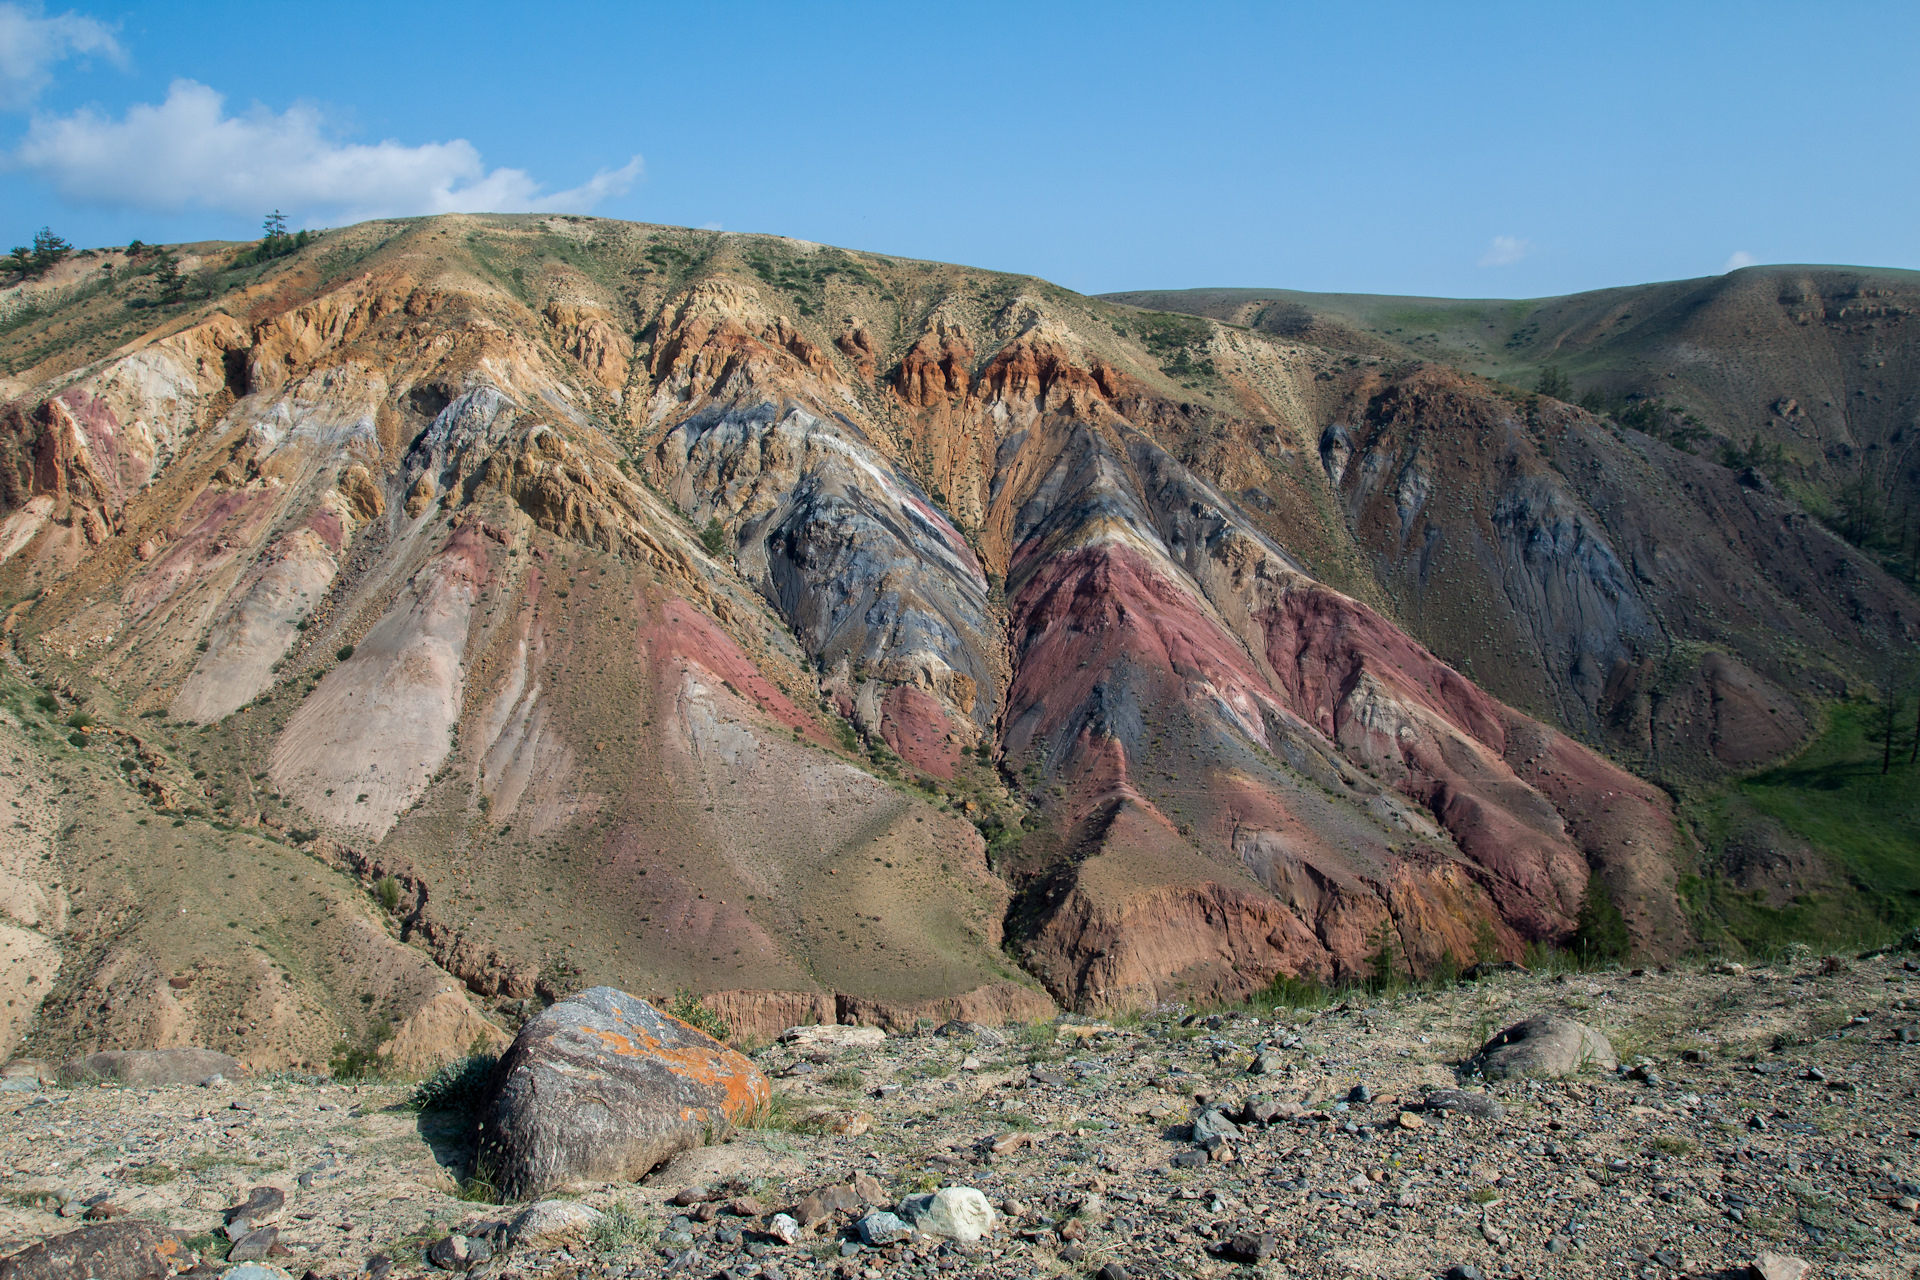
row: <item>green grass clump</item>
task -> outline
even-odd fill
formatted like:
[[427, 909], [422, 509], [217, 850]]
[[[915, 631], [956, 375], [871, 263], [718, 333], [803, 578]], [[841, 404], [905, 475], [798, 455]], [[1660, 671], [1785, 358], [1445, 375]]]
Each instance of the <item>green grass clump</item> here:
[[859, 1070], [850, 1066], [843, 1066], [823, 1077], [821, 1083], [827, 1087], [845, 1090], [856, 1090], [864, 1086], [864, 1077]]

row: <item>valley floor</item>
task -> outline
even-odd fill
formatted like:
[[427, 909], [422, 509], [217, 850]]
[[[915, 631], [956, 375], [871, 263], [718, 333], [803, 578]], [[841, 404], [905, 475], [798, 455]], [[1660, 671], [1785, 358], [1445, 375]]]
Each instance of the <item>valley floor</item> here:
[[[505, 1251], [475, 1275], [797, 1277], [1086, 1274], [1118, 1262], [1128, 1275], [1433, 1276], [1465, 1264], [1490, 1277], [1732, 1275], [1766, 1249], [1810, 1259], [1817, 1275], [1910, 1277], [1920, 1252], [1914, 1200], [1920, 1164], [1920, 974], [1903, 954], [1861, 960], [1806, 957], [1752, 970], [1507, 974], [1440, 992], [1348, 1001], [1328, 1010], [1239, 1010], [1183, 1028], [1170, 1012], [1111, 1028], [1075, 1022], [999, 1030], [956, 1025], [830, 1056], [774, 1047], [756, 1054], [779, 1099], [768, 1125], [678, 1157], [641, 1184], [588, 1187], [578, 1198], [602, 1210], [624, 1207], [594, 1244], [568, 1252]], [[283, 1077], [175, 1090], [88, 1086], [0, 1096], [0, 1250], [81, 1225], [85, 1206], [106, 1204], [201, 1236], [196, 1247], [214, 1250], [221, 1209], [263, 1182], [285, 1189], [284, 1268], [344, 1278], [385, 1253], [396, 1277], [427, 1273], [421, 1249], [452, 1230], [479, 1236], [517, 1211], [461, 1199], [461, 1121], [405, 1109], [407, 1086], [310, 1083]], [[845, 1214], [789, 1247], [761, 1233], [767, 1218], [694, 1214], [669, 1202], [680, 1189], [701, 1184], [721, 1203], [749, 1194], [770, 1213], [856, 1173], [877, 1177], [892, 1198], [945, 1185], [977, 1186], [1004, 1212], [995, 1233], [975, 1246], [861, 1248], [851, 1243]], [[1457, 1086], [1456, 1064], [1492, 1032], [1541, 1011], [1563, 1012], [1607, 1033], [1630, 1073], [1492, 1085], [1505, 1117], [1476, 1119], [1418, 1109], [1425, 1090]], [[1200, 1101], [1257, 1096], [1305, 1105], [1300, 1118], [1247, 1128], [1226, 1159], [1198, 1164], [1182, 1129]], [[1242, 1269], [1209, 1249], [1246, 1232], [1273, 1236], [1271, 1255]], [[1281, 1044], [1278, 1072], [1247, 1074], [1255, 1045]]]

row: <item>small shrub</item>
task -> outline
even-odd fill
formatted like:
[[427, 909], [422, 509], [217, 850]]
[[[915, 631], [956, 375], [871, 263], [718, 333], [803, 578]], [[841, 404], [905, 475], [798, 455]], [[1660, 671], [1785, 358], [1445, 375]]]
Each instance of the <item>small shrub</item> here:
[[375, 1079], [383, 1075], [386, 1064], [379, 1052], [380, 1047], [394, 1035], [394, 1029], [391, 1023], [383, 1018], [370, 1023], [359, 1042], [344, 1040], [337, 1043], [329, 1060], [329, 1072], [336, 1081], [351, 1081]]
[[498, 1056], [488, 1052], [470, 1055], [446, 1064], [418, 1085], [408, 1100], [409, 1109], [422, 1112], [433, 1111], [470, 1112], [477, 1104], [498, 1062]]
[[391, 913], [397, 909], [400, 901], [401, 892], [399, 883], [395, 877], [388, 875], [376, 882], [375, 895], [384, 910]]
[[727, 1040], [731, 1034], [731, 1028], [719, 1014], [703, 1004], [695, 994], [685, 988], [677, 991], [667, 1011], [672, 1016], [719, 1040]]
[[718, 557], [724, 553], [728, 534], [717, 518], [710, 519], [706, 526], [700, 531], [699, 538], [707, 554]]
[[1614, 902], [1608, 886], [1596, 876], [1589, 880], [1570, 948], [1583, 963], [1591, 964], [1624, 959], [1629, 953], [1631, 942], [1622, 914]]
[[96, 722], [94, 717], [82, 711], [77, 711], [67, 719], [66, 723], [69, 728], [80, 729], [92, 727]]
[[594, 1224], [588, 1241], [598, 1252], [650, 1245], [658, 1233], [653, 1220], [649, 1215], [637, 1211], [624, 1200], [618, 1200], [602, 1209], [602, 1218]]
[[353, 657], [355, 650], [355, 646], [351, 644], [341, 646], [336, 655], [338, 661], [345, 662]]

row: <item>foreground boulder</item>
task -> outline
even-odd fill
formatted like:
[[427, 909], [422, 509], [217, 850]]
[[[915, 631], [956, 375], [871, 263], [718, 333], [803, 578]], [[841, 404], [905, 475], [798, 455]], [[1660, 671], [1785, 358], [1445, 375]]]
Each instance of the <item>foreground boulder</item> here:
[[0, 1280], [74, 1280], [83, 1276], [91, 1280], [164, 1280], [186, 1266], [188, 1252], [179, 1233], [149, 1221], [119, 1221], [80, 1229], [46, 1239], [0, 1261]]
[[767, 1080], [744, 1056], [635, 997], [608, 987], [596, 987], [554, 1005], [525, 1025], [499, 1064], [479, 1111], [475, 1170], [505, 1198], [521, 1201], [577, 1182], [637, 1179], [675, 1153], [713, 1140], [762, 1110], [771, 1098]]
[[1613, 1070], [1619, 1062], [1606, 1036], [1593, 1028], [1558, 1015], [1538, 1015], [1506, 1029], [1487, 1042], [1468, 1064], [1489, 1080], [1517, 1077], [1564, 1077], [1590, 1069]]
[[226, 1054], [204, 1049], [183, 1047], [151, 1050], [105, 1051], [69, 1061], [62, 1070], [63, 1078], [77, 1082], [108, 1080], [135, 1086], [196, 1085], [215, 1076], [232, 1079], [245, 1073], [240, 1061]]

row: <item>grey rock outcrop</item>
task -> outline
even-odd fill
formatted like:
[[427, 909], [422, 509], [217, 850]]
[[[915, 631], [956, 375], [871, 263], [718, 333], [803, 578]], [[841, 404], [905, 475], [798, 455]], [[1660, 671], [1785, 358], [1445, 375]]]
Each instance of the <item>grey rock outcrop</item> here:
[[74, 1277], [88, 1277], [92, 1280], [164, 1280], [186, 1264], [187, 1251], [180, 1233], [147, 1221], [119, 1221], [84, 1228], [45, 1239], [0, 1261], [0, 1280], [70, 1280]]
[[182, 1047], [146, 1050], [102, 1051], [68, 1062], [61, 1072], [64, 1077], [72, 1081], [109, 1080], [136, 1086], [195, 1085], [215, 1076], [233, 1079], [245, 1074], [244, 1065], [229, 1055], [205, 1049]]

